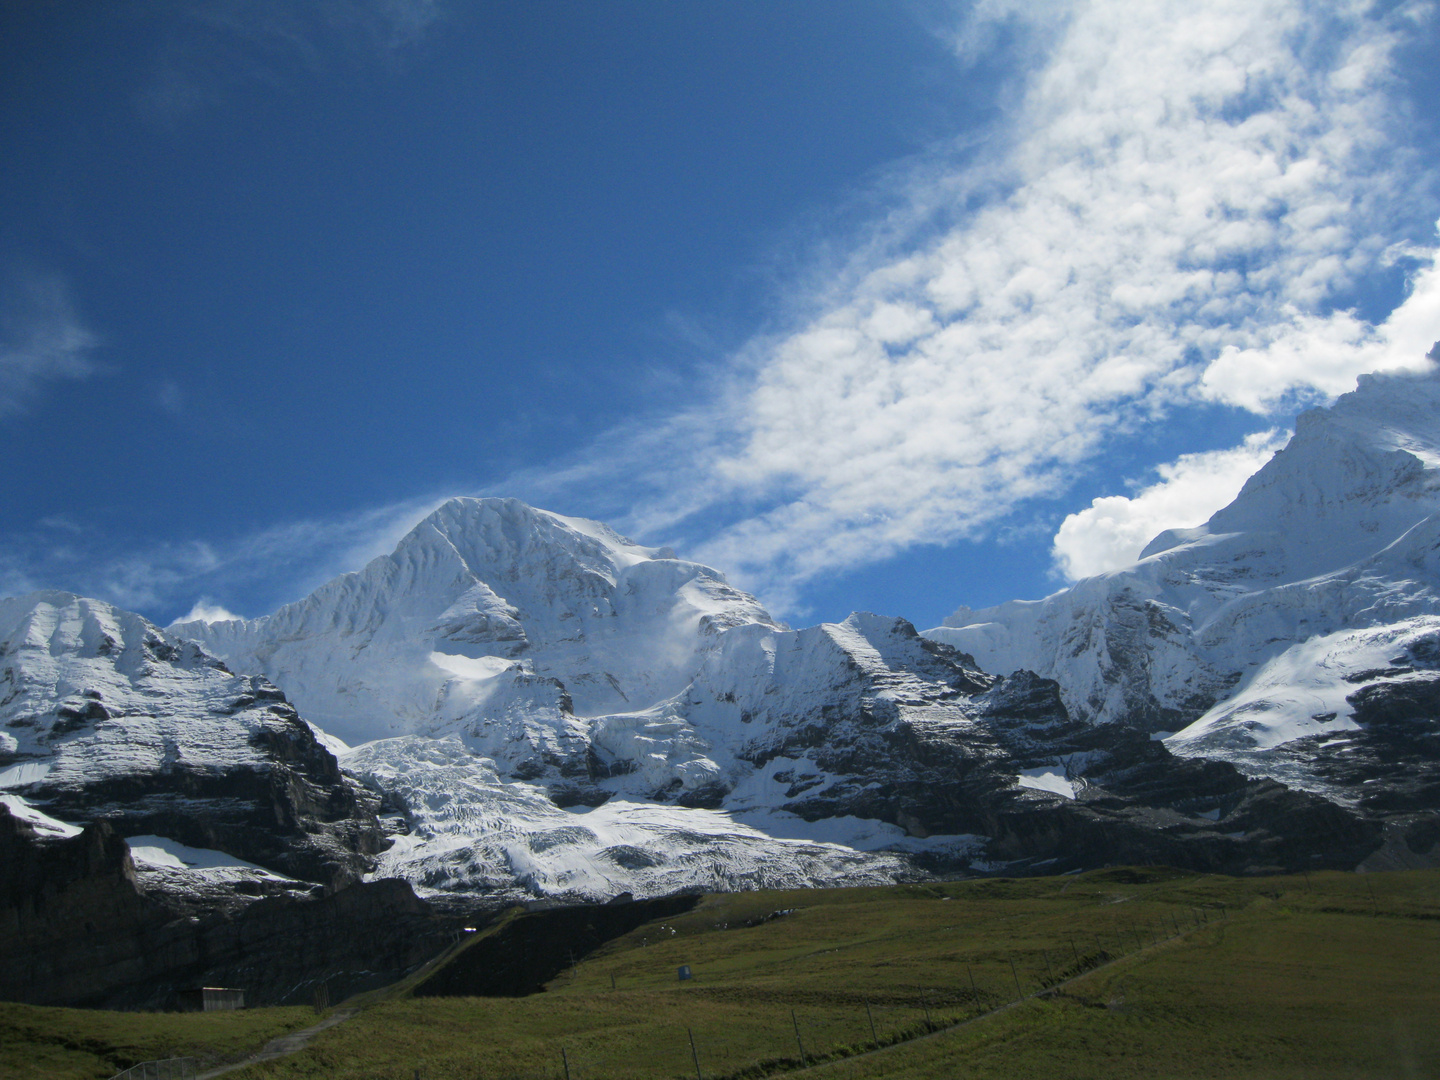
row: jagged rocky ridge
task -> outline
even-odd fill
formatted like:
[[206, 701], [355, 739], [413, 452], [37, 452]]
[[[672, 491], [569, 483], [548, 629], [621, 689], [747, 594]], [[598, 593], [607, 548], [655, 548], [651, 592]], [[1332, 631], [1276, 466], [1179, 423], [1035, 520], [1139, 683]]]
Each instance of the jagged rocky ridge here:
[[264, 672], [343, 739], [368, 741], [341, 756], [343, 767], [383, 797], [398, 835], [378, 868], [431, 889], [598, 898], [624, 891], [651, 896], [684, 887], [735, 888], [892, 880], [921, 871], [1160, 861], [1233, 871], [1303, 865], [1353, 865], [1379, 844], [1377, 829], [1327, 802], [1247, 779], [1230, 767], [1180, 761], [1146, 737], [1104, 738], [1068, 716], [1054, 685], [1022, 673], [999, 680], [960, 651], [920, 637], [904, 620], [868, 615], [797, 631], [783, 628], [715, 571], [637, 546], [595, 523], [559, 517], [511, 500], [456, 499], [439, 508], [386, 556], [262, 620], [174, 626], [240, 669]]
[[1157, 734], [1178, 756], [1233, 763], [1249, 776], [1269, 778], [1319, 795], [1389, 829], [1388, 857], [1402, 863], [1434, 856], [1440, 794], [1440, 373], [1367, 375], [1332, 407], [1302, 413], [1291, 443], [1249, 480], [1238, 497], [1199, 528], [1168, 531], [1152, 541], [1134, 566], [1083, 581], [1041, 602], [1013, 602], [982, 611], [961, 610], [926, 636], [965, 650], [991, 671], [1031, 670], [1056, 681], [1068, 711], [1085, 722]]
[[41, 807], [52, 817], [83, 823], [104, 818], [122, 835], [157, 835], [200, 849], [217, 849], [295, 877], [338, 887], [361, 878], [385, 842], [374, 811], [378, 802], [367, 789], [342, 774], [336, 760], [275, 686], [259, 675], [236, 675], [197, 645], [164, 632], [137, 615], [70, 594], [49, 592], [0, 601], [0, 789]]

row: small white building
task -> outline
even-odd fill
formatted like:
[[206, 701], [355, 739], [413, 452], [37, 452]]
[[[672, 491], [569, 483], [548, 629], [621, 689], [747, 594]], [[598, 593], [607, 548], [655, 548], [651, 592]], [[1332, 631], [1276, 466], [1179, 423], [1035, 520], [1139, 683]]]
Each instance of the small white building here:
[[216, 987], [202, 987], [179, 992], [179, 1003], [182, 1011], [211, 1011], [243, 1009], [245, 1005], [245, 993], [244, 989]]

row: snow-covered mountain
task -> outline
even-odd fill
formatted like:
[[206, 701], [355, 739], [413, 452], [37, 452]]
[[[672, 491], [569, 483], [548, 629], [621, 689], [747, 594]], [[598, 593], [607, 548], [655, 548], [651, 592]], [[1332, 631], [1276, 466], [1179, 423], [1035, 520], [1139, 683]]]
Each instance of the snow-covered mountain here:
[[[597, 523], [550, 514], [511, 500], [455, 499], [424, 520], [387, 555], [264, 620], [176, 625], [239, 670], [256, 670], [285, 688], [308, 718], [361, 745], [341, 755], [342, 766], [382, 797], [397, 838], [380, 867], [430, 889], [602, 897], [617, 893], [892, 880], [931, 866], [1068, 865], [1132, 858], [1237, 869], [1308, 857], [1312, 840], [1275, 821], [1276, 796], [1232, 772], [1190, 768], [1144, 737], [1105, 748], [1068, 717], [1053, 687], [1027, 675], [996, 680], [961, 652], [920, 637], [906, 621], [867, 614], [797, 631], [782, 627], [714, 570], [635, 545]], [[1368, 841], [1349, 819], [1307, 803], [1290, 806], [1291, 818], [1358, 859]]]
[[[78, 892], [134, 930], [116, 986], [133, 983], [155, 926], [199, 949], [174, 919], [253, 919], [303, 924], [324, 906], [311, 887], [397, 877], [456, 910], [534, 897], [593, 900], [685, 890], [883, 883], [941, 872], [1041, 872], [1117, 863], [1161, 863], [1222, 872], [1435, 863], [1440, 843], [1440, 375], [1369, 377], [1331, 408], [1302, 415], [1294, 439], [1203, 527], [1163, 533], [1133, 567], [1086, 580], [1043, 601], [968, 611], [922, 636], [905, 620], [858, 612], [842, 622], [789, 630], [715, 570], [631, 542], [605, 526], [501, 499], [453, 499], [426, 517], [388, 554], [264, 618], [158, 627], [107, 604], [53, 591], [0, 601], [0, 874], [18, 875], [6, 901], [30, 929], [0, 950], [21, 971], [36, 941], [63, 942], [68, 932], [29, 895], [60, 865]], [[433, 936], [445, 921], [396, 880], [334, 894], [377, 926], [402, 915]], [[46, 976], [33, 993], [62, 993]]]
[[675, 559], [672, 551], [639, 547], [600, 523], [548, 513], [511, 499], [456, 498], [427, 516], [386, 555], [262, 619], [174, 625], [171, 631], [198, 640], [240, 669], [267, 672], [310, 719], [350, 743], [408, 734], [438, 735], [483, 718], [522, 714], [532, 719], [525, 729], [491, 724], [491, 749], [501, 754], [515, 740], [538, 758], [564, 750], [582, 728], [566, 719], [648, 707], [686, 686], [707, 643], [721, 630], [744, 623], [773, 624], [761, 606], [707, 567]]
[[964, 650], [990, 671], [1026, 669], [1055, 680], [1072, 715], [1094, 723], [1127, 725], [1162, 735], [1175, 754], [1234, 762], [1251, 776], [1268, 776], [1378, 814], [1440, 809], [1436, 720], [1440, 715], [1440, 370], [1367, 376], [1331, 407], [1303, 413], [1291, 442], [1248, 481], [1236, 499], [1199, 528], [1167, 531], [1152, 541], [1134, 566], [1081, 581], [1044, 601], [1008, 603], [979, 612], [964, 608], [926, 636]]
[[355, 880], [368, 869], [383, 840], [368, 791], [342, 775], [335, 760], [278, 689], [261, 676], [237, 676], [199, 646], [166, 633], [135, 614], [66, 593], [44, 592], [0, 601], [0, 791], [13, 812], [44, 830], [63, 822], [109, 821], [122, 836], [157, 835], [197, 849], [216, 849], [308, 880], [337, 884]]
[[1159, 537], [1139, 563], [1034, 604], [1012, 603], [921, 635], [903, 620], [858, 612], [843, 622], [791, 631], [716, 571], [631, 542], [603, 525], [500, 499], [453, 499], [426, 517], [387, 555], [265, 618], [156, 628], [137, 616], [63, 593], [0, 602], [4, 696], [0, 703], [0, 789], [37, 834], [113, 818], [153, 861], [181, 848], [212, 849], [299, 877], [401, 876], [431, 894], [592, 899], [684, 889], [872, 883], [944, 871], [1154, 862], [1230, 871], [1360, 863], [1399, 835], [1411, 850], [1436, 804], [1434, 713], [1440, 694], [1440, 610], [1435, 603], [1440, 486], [1440, 377], [1369, 379], [1332, 409], [1305, 414], [1294, 440], [1206, 527]]

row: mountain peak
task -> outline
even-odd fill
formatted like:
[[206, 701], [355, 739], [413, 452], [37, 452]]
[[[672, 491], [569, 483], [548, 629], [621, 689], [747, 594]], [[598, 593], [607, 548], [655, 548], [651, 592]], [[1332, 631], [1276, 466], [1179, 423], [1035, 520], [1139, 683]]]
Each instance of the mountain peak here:
[[401, 543], [430, 532], [443, 536], [460, 550], [476, 550], [476, 543], [483, 543], [493, 555], [538, 546], [587, 560], [601, 560], [620, 567], [655, 558], [674, 558], [672, 551], [641, 546], [602, 523], [582, 518], [568, 517], [533, 507], [515, 498], [453, 497], [442, 504], [416, 525]]
[[104, 601], [57, 590], [44, 590], [17, 597], [0, 600], [0, 655], [21, 650], [36, 650], [58, 656], [64, 653], [89, 656], [138, 657], [142, 654], [157, 653], [168, 657], [183, 655], [192, 660], [199, 654], [191, 645], [181, 649], [182, 643], [138, 614], [122, 610]]
[[[678, 692], [693, 675], [699, 651], [713, 632], [742, 623], [775, 624], [756, 599], [731, 587], [717, 570], [676, 559], [672, 550], [642, 547], [600, 522], [555, 514], [510, 498], [454, 498], [437, 507], [400, 540], [395, 549], [267, 617], [246, 622], [175, 624], [175, 632], [194, 637], [241, 669], [262, 671], [286, 687], [309, 716], [351, 743], [447, 726], [460, 720], [460, 702], [488, 700], [505, 680], [516, 680], [526, 696], [545, 688], [556, 726], [570, 707], [582, 714], [648, 707]], [[526, 664], [497, 682], [502, 665], [475, 665], [489, 659]]]
[[1342, 396], [1328, 409], [1313, 409], [1301, 415], [1292, 441], [1249, 479], [1233, 503], [1214, 514], [1206, 526], [1211, 533], [1284, 532], [1291, 548], [1326, 547], [1369, 546], [1378, 531], [1394, 537], [1436, 509], [1436, 471], [1440, 469], [1440, 376], [1434, 369], [1418, 374], [1402, 373], [1362, 376], [1356, 390]]
[[1361, 375], [1355, 390], [1340, 397], [1330, 407], [1310, 409], [1298, 416], [1293, 439], [1245, 483], [1237, 497], [1200, 528], [1165, 530], [1141, 551], [1141, 560], [1196, 541], [1236, 533], [1264, 534], [1287, 551], [1296, 569], [1317, 570], [1350, 561], [1372, 547], [1376, 534], [1397, 536], [1440, 506], [1440, 365], [1418, 372], [1395, 372]]
[[1424, 783], [1425, 765], [1405, 774], [1408, 751], [1386, 744], [1379, 729], [1369, 735], [1364, 703], [1418, 695], [1427, 709], [1440, 596], [1440, 367], [1367, 376], [1331, 406], [1303, 413], [1290, 443], [1249, 479], [1235, 500], [1198, 529], [1172, 530], [1155, 538], [1135, 565], [1081, 581], [1044, 600], [964, 613], [965, 625], [936, 628], [927, 635], [973, 654], [983, 668], [1002, 673], [1022, 668], [1056, 680], [1073, 715], [1097, 722], [1119, 721], [1154, 732], [1176, 733], [1166, 746], [1188, 756], [1215, 756], [1242, 763], [1245, 771], [1332, 795], [1345, 786], [1336, 777], [1360, 775], [1347, 762], [1380, 761], [1407, 785]]

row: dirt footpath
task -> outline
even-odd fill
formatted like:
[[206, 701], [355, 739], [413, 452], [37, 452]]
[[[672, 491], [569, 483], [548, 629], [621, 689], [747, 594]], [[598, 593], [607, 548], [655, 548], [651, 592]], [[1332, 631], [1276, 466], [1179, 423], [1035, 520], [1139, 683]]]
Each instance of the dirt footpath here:
[[349, 1020], [358, 1013], [358, 1009], [351, 1008], [337, 1010], [324, 1020], [310, 1027], [270, 1040], [262, 1049], [240, 1061], [199, 1074], [196, 1080], [209, 1080], [254, 1064], [284, 1056], [304, 1048], [317, 1033]]

